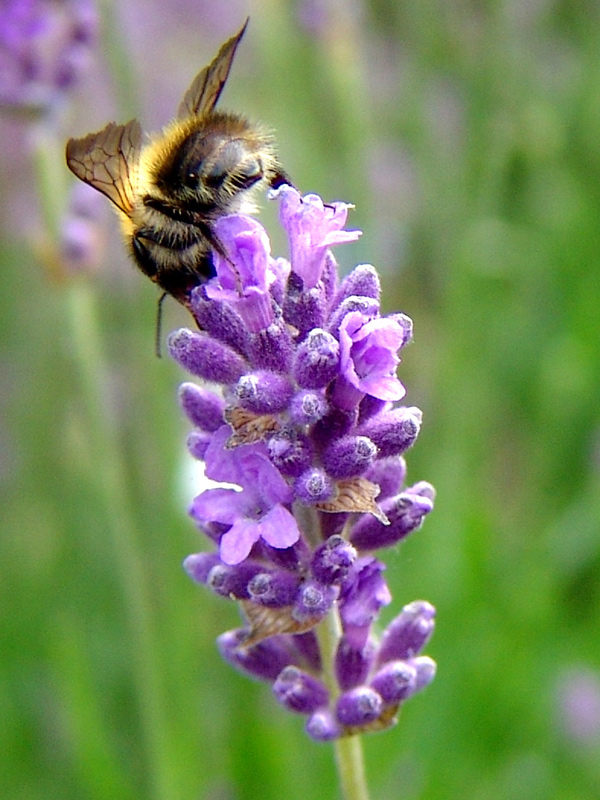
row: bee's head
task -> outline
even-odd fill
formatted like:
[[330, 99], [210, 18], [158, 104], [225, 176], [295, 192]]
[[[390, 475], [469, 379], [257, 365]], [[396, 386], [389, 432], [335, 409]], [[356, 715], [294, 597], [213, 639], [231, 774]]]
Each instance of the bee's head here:
[[200, 213], [220, 212], [225, 213], [234, 210], [235, 202], [245, 190], [252, 188], [262, 180], [272, 159], [270, 143], [266, 137], [257, 135], [246, 121], [233, 118], [236, 124], [232, 125], [229, 115], [215, 115], [204, 124], [196, 126], [173, 148], [156, 171], [155, 183], [165, 197]]

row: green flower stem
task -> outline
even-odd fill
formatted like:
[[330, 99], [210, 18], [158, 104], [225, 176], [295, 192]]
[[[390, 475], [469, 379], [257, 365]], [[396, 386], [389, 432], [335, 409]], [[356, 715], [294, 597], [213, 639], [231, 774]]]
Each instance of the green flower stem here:
[[141, 108], [140, 92], [135, 78], [136, 74], [130, 51], [124, 39], [124, 27], [119, 3], [114, 0], [99, 0], [98, 6], [100, 11], [105, 41], [111, 44], [105, 49], [103, 54], [107, 61], [113, 80], [113, 91], [118, 111], [117, 115], [118, 119], [129, 119], [133, 116], [139, 116]]
[[344, 800], [369, 800], [364, 764], [362, 741], [361, 736], [355, 735], [336, 740], [335, 744], [336, 762]]
[[[361, 738], [357, 735], [344, 737], [335, 741], [335, 752], [336, 764], [344, 800], [369, 800]], [[335, 652], [342, 633], [341, 623], [336, 605], [316, 629], [323, 665], [323, 677], [333, 701], [339, 693], [334, 671]]]
[[[341, 787], [343, 800], [369, 800], [361, 738], [357, 735], [344, 737], [335, 741], [335, 759]], [[339, 688], [335, 675], [335, 655], [342, 633], [342, 627], [337, 605], [335, 603], [326, 618], [317, 626], [316, 630], [323, 667], [322, 677], [329, 691], [333, 704], [339, 695]], [[322, 540], [318, 515], [315, 509], [297, 504], [294, 509], [294, 513], [311, 546], [315, 549]]]
[[[85, 281], [77, 277], [66, 284], [65, 319], [68, 326], [72, 357], [78, 374], [87, 414], [87, 434], [95, 468], [96, 486], [103, 500], [108, 532], [111, 539], [123, 595], [124, 607], [129, 630], [132, 669], [142, 730], [146, 740], [146, 770], [150, 786], [148, 795], [158, 800], [179, 797], [177, 777], [173, 770], [168, 747], [169, 737], [164, 692], [161, 679], [160, 648], [153, 626], [151, 595], [144, 568], [140, 534], [128, 492], [129, 481], [110, 407], [105, 401], [105, 380], [106, 370], [94, 293]], [[45, 127], [41, 124], [33, 134], [33, 156], [48, 244], [58, 258], [58, 237], [61, 214], [66, 207], [66, 179], [56, 176], [57, 164], [64, 165], [64, 151], [48, 119]]]
[[47, 115], [31, 126], [30, 133], [33, 164], [37, 182], [37, 191], [40, 202], [44, 231], [51, 244], [56, 246], [59, 240], [60, 223], [67, 204], [67, 179], [68, 171], [65, 164], [64, 147], [59, 145], [55, 131], [57, 123], [51, 109]]

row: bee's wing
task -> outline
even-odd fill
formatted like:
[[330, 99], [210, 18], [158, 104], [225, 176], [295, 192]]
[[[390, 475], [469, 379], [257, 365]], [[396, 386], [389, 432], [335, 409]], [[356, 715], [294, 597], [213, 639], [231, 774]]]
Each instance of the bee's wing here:
[[80, 179], [106, 195], [121, 211], [130, 216], [134, 201], [136, 176], [142, 141], [142, 130], [139, 122], [134, 119], [124, 125], [110, 123], [100, 132], [90, 134], [80, 139], [69, 139], [66, 149], [66, 160], [71, 171]]
[[246, 29], [249, 20], [247, 19], [240, 31], [233, 37], [223, 44], [217, 55], [211, 63], [199, 72], [186, 93], [178, 109], [178, 118], [183, 119], [195, 116], [202, 116], [213, 110], [220, 96], [228, 77], [237, 47]]

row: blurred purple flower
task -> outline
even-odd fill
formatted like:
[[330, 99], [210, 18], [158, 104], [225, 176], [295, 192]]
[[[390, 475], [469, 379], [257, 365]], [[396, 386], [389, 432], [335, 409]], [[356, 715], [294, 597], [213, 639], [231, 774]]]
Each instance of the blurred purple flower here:
[[62, 221], [60, 245], [64, 263], [68, 270], [74, 273], [92, 271], [99, 267], [105, 250], [105, 235], [106, 205], [101, 195], [95, 190], [83, 182], [78, 182], [72, 187], [68, 210]]
[[91, 52], [96, 40], [98, 21], [95, 3], [90, 0], [5, 0], [0, 9], [0, 106], [26, 108], [40, 111], [50, 107], [67, 91], [73, 87], [88, 64]]
[[560, 714], [563, 728], [572, 739], [577, 742], [597, 745], [600, 741], [600, 673], [587, 668], [573, 668], [561, 677], [558, 688], [558, 697]]

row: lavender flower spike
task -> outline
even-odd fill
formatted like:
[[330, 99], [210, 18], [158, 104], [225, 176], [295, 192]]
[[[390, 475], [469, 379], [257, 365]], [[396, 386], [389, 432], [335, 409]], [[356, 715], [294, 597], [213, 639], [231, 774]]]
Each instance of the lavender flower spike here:
[[[215, 231], [228, 257], [214, 254], [215, 278], [193, 290], [190, 307], [200, 330], [182, 329], [169, 337], [170, 353], [188, 372], [209, 382], [207, 387], [184, 382], [179, 395], [181, 407], [194, 427], [187, 442], [192, 454], [204, 461], [206, 477], [225, 486], [203, 490], [191, 503], [190, 514], [207, 539], [209, 550], [189, 556], [183, 564], [191, 579], [240, 604], [245, 625], [218, 638], [221, 654], [232, 666], [269, 683], [283, 707], [306, 718], [305, 730], [315, 741], [329, 741], [394, 725], [399, 706], [434, 679], [435, 662], [420, 653], [432, 634], [435, 609], [423, 600], [407, 605], [379, 638], [373, 629], [382, 607], [393, 601], [384, 576], [385, 565], [372, 554], [417, 529], [433, 507], [434, 489], [425, 481], [405, 487], [406, 466], [403, 455], [417, 441], [422, 414], [416, 407], [394, 406], [406, 393], [396, 374], [400, 350], [411, 340], [412, 324], [405, 314], [381, 315], [379, 275], [371, 265], [360, 265], [340, 283], [331, 247], [355, 240], [361, 232], [344, 230], [349, 204], [325, 204], [317, 195], [302, 196], [286, 185], [273, 194], [280, 200], [280, 218], [288, 237], [290, 259], [272, 258], [269, 237], [259, 222], [238, 213], [218, 220]], [[330, 615], [337, 617], [338, 641], [324, 636], [323, 620]]]

